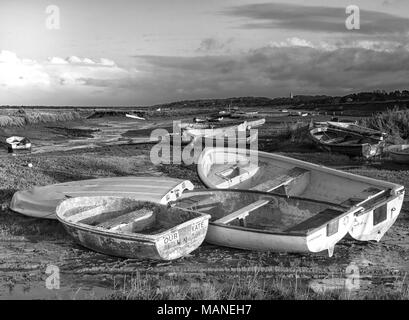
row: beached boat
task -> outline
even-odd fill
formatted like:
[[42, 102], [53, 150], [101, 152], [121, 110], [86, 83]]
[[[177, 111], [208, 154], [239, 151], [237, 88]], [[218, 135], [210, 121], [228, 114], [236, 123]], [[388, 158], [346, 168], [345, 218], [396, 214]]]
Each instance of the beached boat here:
[[183, 210], [153, 203], [137, 201], [133, 199], [118, 197], [78, 197], [63, 201], [56, 209], [57, 218], [64, 226], [66, 230], [79, 244], [90, 249], [104, 254], [128, 258], [145, 259], [173, 260], [186, 255], [199, 247], [203, 241], [207, 232], [209, 216], [192, 210]]
[[114, 177], [112, 178], [107, 178], [83, 180], [36, 187], [26, 190], [19, 191], [14, 194], [10, 204], [11, 210], [27, 216], [39, 218], [56, 219], [55, 212], [56, 207], [62, 201], [68, 198], [90, 196], [114, 196], [132, 198], [138, 200], [143, 200], [163, 204], [176, 199], [185, 189], [192, 190], [193, 186], [190, 181], [170, 178], [166, 177]]
[[190, 129], [184, 130], [184, 135], [192, 137], [192, 142], [195, 143], [201, 142], [207, 146], [231, 146], [229, 147], [240, 146], [245, 147], [246, 144], [250, 144], [258, 139], [258, 131], [254, 132], [247, 129], [247, 121], [238, 125], [232, 126], [209, 129]]
[[255, 128], [260, 126], [264, 125], [266, 121], [265, 118], [263, 118], [259, 119], [250, 121], [247, 121], [247, 129]]
[[180, 123], [179, 122], [178, 127], [183, 130], [184, 129], [209, 129], [213, 126], [207, 123]]
[[391, 159], [395, 162], [405, 164], [409, 164], [409, 145], [393, 145], [388, 147], [387, 146], [386, 150], [389, 154]]
[[342, 122], [326, 121], [324, 122], [314, 122], [315, 126], [320, 127], [328, 127], [344, 131], [356, 133], [360, 134], [364, 136], [368, 136], [374, 139], [383, 140], [386, 138], [387, 134], [384, 132], [361, 126], [355, 123], [347, 122]]
[[195, 117], [194, 119], [193, 117], [193, 121], [196, 123], [200, 123], [205, 122], [207, 121], [204, 119], [199, 118]]
[[11, 152], [20, 151], [31, 151], [32, 145], [29, 139], [24, 137], [17, 136], [13, 136], [6, 139], [6, 142], [8, 146], [8, 150], [11, 154]]
[[212, 122], [219, 122], [223, 120], [225, 118], [221, 116], [219, 117], [209, 117], [208, 116], [207, 121]]
[[354, 214], [359, 211], [358, 207], [349, 208], [318, 201], [262, 192], [239, 190], [200, 190], [185, 193], [175, 202], [169, 205], [180, 208], [202, 212], [211, 216], [206, 237], [206, 241], [212, 244], [241, 249], [291, 252], [320, 252], [327, 249], [329, 256], [332, 256], [335, 244], [343, 238], [351, 228]]
[[233, 118], [250, 118], [257, 117], [258, 115], [258, 111], [250, 111], [248, 112], [238, 111], [230, 114], [230, 117]]
[[350, 208], [359, 208], [354, 215], [354, 221], [349, 232], [353, 238], [364, 241], [373, 240], [379, 241], [388, 229], [393, 225], [399, 214], [402, 206], [404, 195], [404, 187], [397, 184], [356, 175], [280, 155], [251, 150], [222, 148], [206, 148], [201, 154], [197, 162], [197, 168], [200, 179], [208, 188], [237, 189], [243, 189], [279, 193], [288, 196], [293, 196], [322, 201]]
[[379, 138], [351, 131], [340, 130], [329, 126], [323, 126], [311, 129], [309, 133], [312, 140], [319, 148], [326, 151], [340, 153], [352, 156], [357, 156], [366, 158], [381, 155], [385, 144], [384, 140], [380, 140]]

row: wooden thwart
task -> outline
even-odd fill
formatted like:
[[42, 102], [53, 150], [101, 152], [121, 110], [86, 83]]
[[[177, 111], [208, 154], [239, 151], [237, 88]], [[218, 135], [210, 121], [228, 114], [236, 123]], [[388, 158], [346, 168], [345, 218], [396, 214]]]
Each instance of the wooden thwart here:
[[308, 170], [302, 168], [296, 167], [295, 167], [290, 170], [284, 174], [281, 175], [271, 180], [268, 180], [258, 185], [251, 188], [250, 190], [269, 192], [280, 187], [288, 184], [300, 177], [309, 172]]
[[152, 210], [145, 209], [141, 209], [139, 210], [133, 211], [120, 216], [105, 221], [96, 225], [100, 227], [112, 230], [119, 226], [124, 225], [131, 223], [136, 223], [136, 222], [150, 218], [153, 214]]
[[296, 232], [312, 230], [321, 226], [322, 226], [330, 221], [335, 218], [339, 216], [344, 212], [342, 211], [336, 210], [328, 208], [308, 219], [303, 221], [297, 225], [285, 230], [287, 232]]
[[246, 217], [250, 212], [259, 208], [263, 206], [269, 202], [268, 200], [259, 200], [255, 202], [248, 205], [217, 220], [213, 222], [215, 223], [226, 224], [236, 219], [242, 219]]

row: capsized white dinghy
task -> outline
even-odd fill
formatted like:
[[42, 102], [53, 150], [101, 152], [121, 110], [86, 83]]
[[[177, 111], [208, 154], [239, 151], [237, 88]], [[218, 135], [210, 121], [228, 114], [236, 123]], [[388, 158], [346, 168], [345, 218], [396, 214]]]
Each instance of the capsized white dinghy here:
[[206, 148], [199, 157], [197, 166], [198, 174], [202, 182], [209, 188], [222, 188], [254, 190], [279, 193], [290, 196], [295, 196], [327, 202], [352, 208], [361, 208], [354, 215], [354, 222], [349, 232], [353, 238], [364, 241], [373, 240], [379, 241], [396, 220], [400, 212], [404, 196], [404, 187], [400, 185], [353, 174], [275, 154], [251, 150], [226, 148]]
[[175, 199], [181, 195], [184, 190], [193, 190], [193, 185], [190, 181], [165, 177], [118, 177], [84, 180], [62, 183], [51, 185], [34, 187], [30, 189], [16, 192], [11, 200], [10, 209], [24, 215], [39, 218], [56, 219], [55, 210], [59, 203], [64, 200], [71, 198], [89, 196], [118, 196], [164, 204]]
[[361, 207], [346, 207], [313, 200], [255, 191], [237, 190], [199, 190], [184, 193], [180, 198], [170, 204], [171, 206], [205, 213], [211, 216], [206, 237], [206, 241], [212, 244], [240, 249], [291, 252], [320, 252], [327, 249], [329, 256], [332, 256], [335, 244], [345, 236], [352, 226], [354, 213], [360, 211]]

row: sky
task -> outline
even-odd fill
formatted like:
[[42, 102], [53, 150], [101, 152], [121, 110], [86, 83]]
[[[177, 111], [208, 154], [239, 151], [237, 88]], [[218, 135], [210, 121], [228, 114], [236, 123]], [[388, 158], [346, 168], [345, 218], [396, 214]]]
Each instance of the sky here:
[[[315, 94], [344, 95], [354, 92], [382, 89], [387, 91], [409, 89], [409, 1], [401, 0], [309, 0], [268, 1], [246, 0], [49, 0], [0, 0], [0, 105], [14, 105], [139, 106], [191, 99], [249, 96], [282, 97], [291, 94]], [[352, 4], [359, 8], [360, 28], [351, 30], [346, 29], [347, 6]]]

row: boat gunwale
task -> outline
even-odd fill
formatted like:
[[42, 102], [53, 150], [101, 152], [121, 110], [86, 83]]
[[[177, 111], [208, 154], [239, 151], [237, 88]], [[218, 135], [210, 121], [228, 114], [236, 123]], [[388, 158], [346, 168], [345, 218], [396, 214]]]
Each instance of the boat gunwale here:
[[[57, 206], [56, 213], [57, 219], [64, 225], [77, 229], [100, 235], [108, 236], [119, 239], [124, 240], [147, 242], [151, 242], [155, 243], [162, 237], [174, 229], [182, 229], [189, 225], [202, 221], [208, 220], [210, 221], [211, 216], [208, 214], [194, 210], [189, 210], [181, 208], [176, 208], [187, 212], [191, 212], [199, 214], [199, 216], [188, 220], [180, 224], [174, 226], [162, 232], [156, 234], [148, 235], [150, 234], [132, 233], [121, 233], [117, 231], [104, 230], [104, 229], [78, 222], [77, 223], [71, 222], [67, 220], [60, 216], [58, 210], [62, 203], [71, 199], [67, 199], [62, 202]], [[116, 198], [120, 199], [123, 197], [108, 197], [111, 198]], [[149, 201], [145, 201], [159, 205], [160, 204]], [[137, 200], [128, 198], [129, 199], [135, 201], [141, 201]], [[82, 198], [80, 197], [76, 197], [75, 199]]]
[[210, 153], [232, 153], [239, 155], [251, 156], [251, 154], [256, 154], [258, 157], [261, 156], [275, 160], [299, 165], [302, 167], [307, 168], [346, 179], [386, 187], [390, 188], [392, 192], [397, 193], [404, 189], [404, 186], [387, 181], [380, 180], [335, 169], [325, 166], [289, 157], [278, 154], [248, 149], [221, 147], [206, 147], [201, 153], [198, 159], [196, 168], [200, 179], [204, 184], [206, 186], [210, 188], [217, 188], [208, 178], [203, 172], [201, 164], [203, 163], [203, 159]]
[[[323, 127], [318, 127], [309, 130], [309, 133], [312, 138], [316, 143], [321, 144], [327, 146], [343, 148], [349, 148], [353, 147], [357, 148], [361, 148], [365, 146], [373, 146], [371, 145], [378, 146], [384, 144], [384, 141], [369, 137], [369, 138], [375, 140], [374, 141], [374, 143], [357, 143], [351, 144], [341, 145], [337, 143], [327, 143], [326, 141], [319, 139], [315, 136], [316, 133], [328, 131], [326, 130], [329, 129], [336, 131], [345, 132], [341, 130], [337, 130], [333, 128]], [[368, 138], [368, 137], [366, 137], [361, 134], [353, 132], [347, 132], [348, 133], [357, 134], [355, 135], [360, 136], [363, 138]]]

